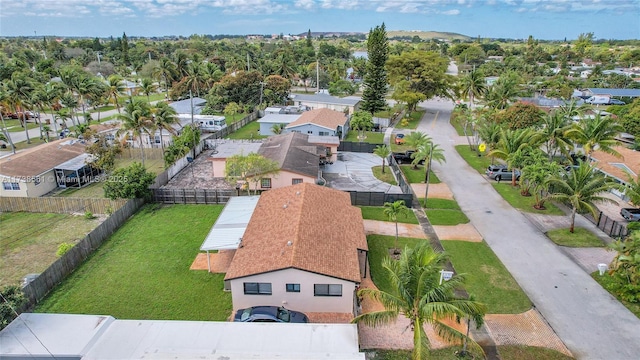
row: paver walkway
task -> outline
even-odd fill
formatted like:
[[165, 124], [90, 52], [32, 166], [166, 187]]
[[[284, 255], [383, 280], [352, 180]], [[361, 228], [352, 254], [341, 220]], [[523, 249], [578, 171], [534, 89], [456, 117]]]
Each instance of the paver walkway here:
[[485, 323], [496, 345], [524, 345], [549, 348], [570, 356], [573, 356], [564, 344], [553, 331], [536, 309], [532, 309], [522, 314], [489, 314], [485, 316]]

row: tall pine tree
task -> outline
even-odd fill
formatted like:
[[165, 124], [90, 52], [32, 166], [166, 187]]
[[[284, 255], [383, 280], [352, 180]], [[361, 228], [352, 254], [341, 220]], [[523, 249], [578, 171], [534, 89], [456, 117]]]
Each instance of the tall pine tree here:
[[370, 30], [367, 42], [368, 59], [364, 79], [364, 89], [362, 98], [363, 102], [361, 109], [372, 114], [385, 109], [387, 106], [385, 96], [387, 89], [387, 76], [385, 66], [388, 56], [389, 51], [385, 23], [380, 26], [376, 26], [373, 30]]

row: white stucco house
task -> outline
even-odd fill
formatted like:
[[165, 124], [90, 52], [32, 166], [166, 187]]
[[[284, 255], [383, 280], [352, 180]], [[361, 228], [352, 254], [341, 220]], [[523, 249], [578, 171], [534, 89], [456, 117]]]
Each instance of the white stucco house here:
[[359, 97], [351, 96], [341, 98], [339, 97], [332, 96], [328, 94], [318, 93], [320, 94], [290, 94], [289, 97], [295, 106], [305, 106], [311, 109], [322, 109], [324, 108], [347, 113], [349, 115], [360, 109], [361, 100]]
[[231, 289], [234, 309], [263, 305], [280, 306], [307, 313], [334, 313], [351, 315], [355, 313], [356, 291], [366, 272], [365, 264], [368, 250], [362, 217], [360, 209], [351, 205], [350, 195], [345, 192], [307, 183], [302, 183], [262, 193], [225, 277], [225, 287]]
[[285, 128], [286, 132], [296, 132], [313, 136], [336, 136], [342, 139], [345, 137], [348, 132], [348, 117], [342, 112], [337, 111], [324, 108], [325, 109], [316, 109], [305, 112], [296, 119], [288, 124]]

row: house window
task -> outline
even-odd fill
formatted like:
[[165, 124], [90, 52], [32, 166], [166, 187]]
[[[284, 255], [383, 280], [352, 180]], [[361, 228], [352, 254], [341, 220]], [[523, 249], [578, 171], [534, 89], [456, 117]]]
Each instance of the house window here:
[[300, 292], [300, 284], [286, 284], [286, 291], [289, 292]]
[[314, 296], [342, 296], [342, 285], [340, 284], [314, 284]]
[[329, 132], [321, 131], [319, 132], [319, 136], [329, 136]]
[[3, 182], [3, 186], [4, 190], [20, 190], [20, 186], [19, 183], [14, 182], [8, 183], [10, 182]]
[[271, 283], [243, 283], [244, 287], [244, 294], [249, 295], [271, 295], [272, 293], [272, 287]]
[[292, 185], [303, 183], [303, 179], [299, 178], [296, 178], [292, 179]]
[[261, 187], [264, 188], [271, 188], [271, 179], [269, 178], [262, 178], [261, 181]]

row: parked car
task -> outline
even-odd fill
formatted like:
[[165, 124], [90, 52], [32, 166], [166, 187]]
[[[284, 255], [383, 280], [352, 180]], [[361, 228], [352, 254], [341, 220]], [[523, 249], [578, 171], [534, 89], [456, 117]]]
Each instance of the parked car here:
[[309, 321], [308, 317], [303, 313], [287, 309], [283, 307], [271, 306], [256, 306], [251, 308], [241, 309], [236, 312], [234, 319], [235, 322], [274, 322], [297, 323], [308, 323]]
[[395, 135], [395, 144], [399, 145], [404, 143], [404, 137], [405, 135], [401, 133]]
[[632, 208], [622, 208], [620, 212], [620, 216], [621, 215], [628, 221], [640, 221], [640, 209]]
[[[485, 172], [488, 177], [497, 181], [506, 180], [512, 180], [513, 172], [512, 170], [507, 168], [507, 166], [503, 165], [490, 165]], [[516, 180], [519, 180], [521, 174], [519, 170], [515, 171]]]
[[[411, 150], [407, 150], [406, 152], [394, 152], [392, 155], [398, 164], [408, 163], [412, 163], [414, 159], [413, 160], [412, 156], [415, 151]], [[423, 158], [418, 164], [423, 165], [425, 161]]]
[[609, 101], [609, 105], [625, 105], [627, 104], [623, 101], [616, 99], [610, 99]]

